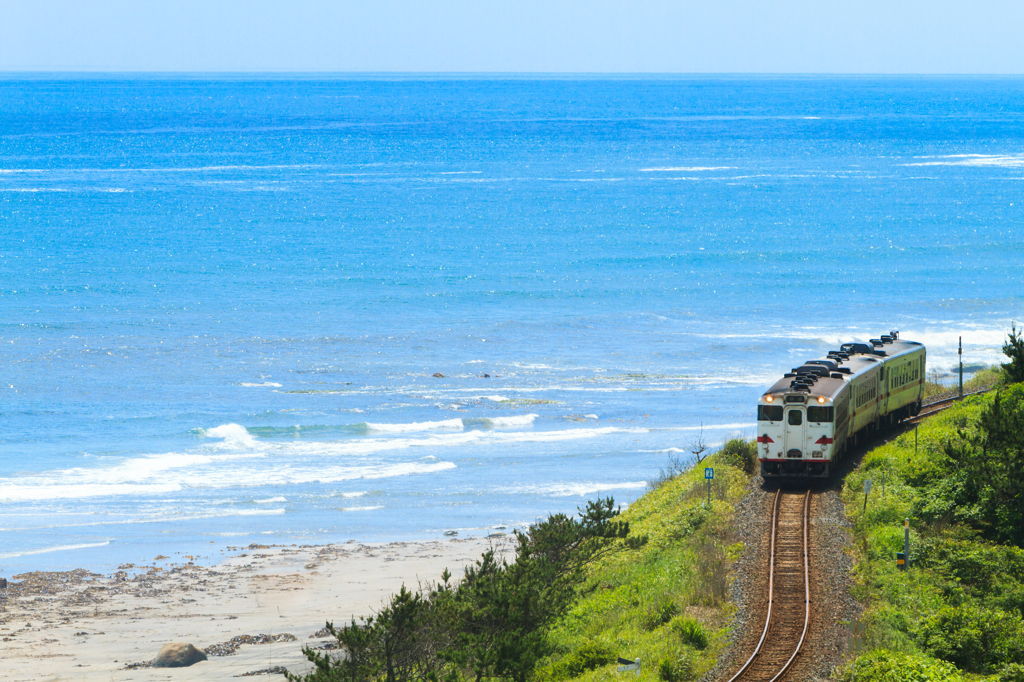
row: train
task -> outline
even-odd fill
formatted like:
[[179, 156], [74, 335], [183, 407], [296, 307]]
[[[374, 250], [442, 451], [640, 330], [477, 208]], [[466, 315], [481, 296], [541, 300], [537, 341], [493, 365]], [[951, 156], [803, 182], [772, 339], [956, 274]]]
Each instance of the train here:
[[860, 441], [918, 414], [922, 406], [926, 372], [926, 348], [920, 342], [901, 340], [897, 330], [865, 343], [856, 342], [842, 344], [839, 350], [830, 351], [825, 358], [809, 360], [787, 373], [760, 396], [757, 406], [757, 447], [763, 479], [803, 478], [828, 478], [849, 450]]

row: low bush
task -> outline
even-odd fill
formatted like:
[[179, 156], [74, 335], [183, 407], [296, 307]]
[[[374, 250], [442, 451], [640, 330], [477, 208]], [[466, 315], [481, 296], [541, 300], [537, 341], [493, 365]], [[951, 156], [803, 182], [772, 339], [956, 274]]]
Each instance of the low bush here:
[[664, 682], [684, 682], [695, 678], [692, 663], [688, 657], [676, 658], [675, 659], [667, 657], [660, 660], [658, 666], [658, 678]]
[[883, 649], [877, 649], [860, 657], [852, 664], [839, 671], [836, 677], [845, 682], [919, 682], [964, 682], [964, 677], [953, 664], [924, 655], [899, 653]]
[[917, 637], [924, 649], [936, 657], [953, 663], [964, 671], [985, 674], [990, 674], [1006, 663], [1024, 663], [1024, 622], [1018, 614], [995, 609], [984, 609], [968, 602], [955, 606], [946, 606], [927, 617], [920, 625]]
[[716, 455], [716, 460], [721, 463], [738, 468], [751, 475], [757, 472], [759, 460], [758, 458], [756, 442], [752, 440], [746, 440], [739, 438], [733, 438], [725, 443]]
[[575, 678], [586, 672], [617, 661], [617, 657], [606, 645], [596, 642], [588, 642], [562, 659], [559, 663], [552, 667], [551, 675], [552, 679], [561, 680]]
[[701, 623], [692, 618], [686, 617], [681, 617], [675, 619], [672, 623], [672, 628], [680, 637], [682, 641], [698, 650], [703, 650], [707, 648], [710, 642], [709, 636]]
[[673, 601], [664, 601], [654, 606], [645, 619], [643, 625], [645, 630], [652, 631], [670, 622], [679, 612], [679, 606]]

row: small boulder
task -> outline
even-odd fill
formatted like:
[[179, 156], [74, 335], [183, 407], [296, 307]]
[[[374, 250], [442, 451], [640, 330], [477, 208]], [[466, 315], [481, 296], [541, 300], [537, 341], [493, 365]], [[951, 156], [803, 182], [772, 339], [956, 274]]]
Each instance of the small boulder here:
[[438, 372], [431, 375], [435, 378], [445, 378], [443, 374], [439, 372]]
[[8, 587], [8, 583], [6, 578], [0, 578], [0, 589], [5, 589]]
[[198, 662], [207, 660], [207, 655], [189, 643], [173, 642], [163, 645], [157, 657], [153, 660], [152, 667], [159, 668], [188, 667]]

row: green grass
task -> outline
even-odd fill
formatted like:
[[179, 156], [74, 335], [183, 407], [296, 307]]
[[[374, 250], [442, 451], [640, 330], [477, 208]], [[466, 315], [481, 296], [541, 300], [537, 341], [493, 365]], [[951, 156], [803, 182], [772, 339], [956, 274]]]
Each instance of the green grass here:
[[[865, 455], [859, 467], [847, 477], [843, 492], [848, 515], [854, 527], [855, 595], [866, 607], [863, 620], [867, 653], [861, 656], [856, 673], [857, 681], [920, 680], [1024, 680], [1024, 619], [1024, 549], [983, 540], [968, 510], [952, 503], [963, 478], [943, 453], [945, 443], [958, 440], [961, 429], [971, 430], [984, 406], [993, 400], [991, 394], [971, 397], [919, 425], [916, 451], [913, 429]], [[911, 567], [906, 573], [896, 569], [895, 553], [903, 550], [903, 519], [911, 520]], [[836, 673], [839, 679], [852, 679], [853, 669], [849, 666]], [[865, 510], [864, 482], [870, 478], [873, 484]]]
[[[697, 679], [713, 666], [726, 643], [729, 632], [726, 625], [734, 610], [726, 600], [729, 579], [728, 571], [743, 549], [731, 531], [734, 505], [744, 495], [749, 476], [740, 469], [725, 462], [725, 457], [712, 456], [709, 460], [665, 482], [635, 502], [622, 516], [631, 523], [631, 535], [646, 538], [646, 544], [633, 540], [592, 566], [577, 602], [551, 631], [557, 652], [541, 664], [534, 678], [540, 681], [576, 679], [586, 682], [624, 682], [623, 675], [616, 672], [615, 658], [641, 659], [644, 680], [656, 678], [671, 682]], [[704, 466], [715, 466], [711, 505], [707, 506], [707, 489], [704, 477]]]

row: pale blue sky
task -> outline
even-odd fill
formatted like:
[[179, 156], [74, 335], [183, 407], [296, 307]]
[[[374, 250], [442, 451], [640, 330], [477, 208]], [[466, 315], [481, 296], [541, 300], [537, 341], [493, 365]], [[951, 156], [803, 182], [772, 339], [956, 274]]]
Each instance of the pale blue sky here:
[[567, 72], [942, 73], [1024, 74], [1024, 2], [1011, 1], [890, 0], [759, 2], [744, 0], [669, 1], [481, 0], [362, 0], [358, 2], [317, 0], [0, 0], [0, 71], [90, 71]]

